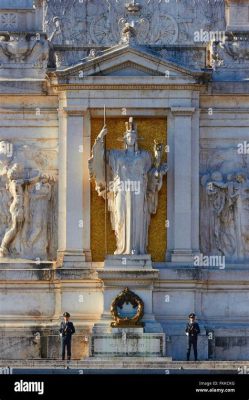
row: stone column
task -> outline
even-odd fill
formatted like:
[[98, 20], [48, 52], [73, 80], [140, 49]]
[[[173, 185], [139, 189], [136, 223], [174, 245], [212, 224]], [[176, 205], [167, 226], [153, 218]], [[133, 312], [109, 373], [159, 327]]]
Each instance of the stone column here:
[[60, 168], [59, 175], [59, 214], [58, 251], [58, 265], [65, 267], [83, 267], [86, 260], [86, 255], [84, 250], [83, 231], [84, 224], [83, 213], [83, 134], [85, 109], [71, 109], [67, 107], [61, 107], [59, 111], [59, 164]]
[[88, 261], [92, 260], [91, 255], [90, 228], [91, 222], [90, 218], [91, 216], [91, 194], [88, 164], [88, 161], [91, 155], [91, 121], [90, 114], [89, 110], [84, 114], [83, 129], [83, 245], [85, 254]]
[[192, 217], [192, 200], [194, 195], [192, 181], [192, 175], [194, 172], [192, 169], [193, 148], [192, 143], [192, 117], [195, 110], [194, 108], [173, 107], [175, 108], [171, 108], [172, 117], [171, 122], [173, 126], [174, 135], [173, 144], [173, 200], [173, 219], [174, 223], [172, 235], [173, 237], [173, 249], [171, 249], [171, 261], [176, 262], [193, 262], [192, 235], [192, 224], [199, 223], [199, 221], [194, 221]]

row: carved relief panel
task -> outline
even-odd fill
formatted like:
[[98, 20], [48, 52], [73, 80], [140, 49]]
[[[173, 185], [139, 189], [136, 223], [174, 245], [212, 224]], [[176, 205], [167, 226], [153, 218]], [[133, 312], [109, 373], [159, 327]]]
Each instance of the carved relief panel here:
[[45, 14], [45, 29], [54, 44], [60, 44], [77, 46], [78, 45], [89, 45], [108, 46], [117, 44], [120, 41], [121, 33], [125, 23], [131, 24], [137, 32], [137, 42], [141, 44], [172, 44], [177, 43], [181, 44], [194, 42], [194, 32], [199, 29], [224, 29], [225, 25], [225, 21], [224, 0], [218, 0], [214, 2], [194, 1], [184, 0], [177, 2], [172, 2], [145, 0], [136, 1], [135, 5], [131, 2], [120, 0], [98, 0], [86, 1], [72, 0], [69, 2], [65, 0], [58, 1], [54, 0], [49, 0], [46, 5]]
[[57, 171], [54, 164], [56, 159], [56, 148], [52, 149], [40, 148], [33, 144], [28, 144], [12, 143], [8, 141], [0, 141], [0, 205], [0, 257], [15, 258], [39, 259], [43, 260], [54, 259], [56, 255], [57, 245]]
[[249, 259], [249, 158], [248, 154], [239, 154], [237, 146], [227, 148], [217, 147], [214, 149], [202, 149], [201, 154], [200, 200], [200, 247], [203, 254], [208, 255], [225, 255], [227, 260], [236, 261], [243, 261]]

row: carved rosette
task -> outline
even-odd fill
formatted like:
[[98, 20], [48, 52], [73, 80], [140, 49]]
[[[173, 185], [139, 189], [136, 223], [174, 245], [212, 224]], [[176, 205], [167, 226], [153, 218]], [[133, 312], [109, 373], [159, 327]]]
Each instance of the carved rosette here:
[[[112, 327], [142, 327], [144, 324], [140, 322], [144, 314], [144, 304], [141, 298], [131, 291], [127, 287], [114, 299], [111, 305], [111, 313], [114, 320], [111, 324]], [[128, 304], [130, 303], [136, 311], [136, 314], [132, 317], [124, 317], [119, 314], [118, 308], [122, 309], [125, 303]]]
[[93, 19], [90, 25], [90, 36], [93, 42], [93, 43], [101, 45], [107, 45], [110, 41], [111, 40], [110, 35], [110, 26], [109, 21], [107, 15], [103, 14], [101, 15], [93, 18]]
[[163, 15], [159, 17], [159, 25], [160, 27], [157, 32], [155, 32], [153, 40], [156, 44], [171, 44], [175, 43], [178, 37], [178, 25], [174, 18], [169, 15]]
[[7, 31], [12, 30], [17, 28], [17, 14], [15, 13], [11, 13], [7, 12], [9, 13], [1, 13], [0, 16], [0, 29], [3, 30]]

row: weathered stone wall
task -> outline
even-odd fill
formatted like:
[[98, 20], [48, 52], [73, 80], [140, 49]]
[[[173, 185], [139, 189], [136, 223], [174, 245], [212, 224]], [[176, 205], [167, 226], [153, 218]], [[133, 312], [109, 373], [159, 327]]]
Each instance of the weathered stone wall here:
[[[114, 283], [109, 292], [118, 294], [125, 284], [141, 294], [156, 329], [160, 323], [166, 335], [167, 355], [179, 360], [186, 358], [185, 323], [190, 312], [196, 312], [201, 329], [199, 341], [199, 359], [232, 360], [248, 358], [248, 212], [248, 151], [238, 152], [238, 145], [248, 141], [249, 123], [248, 83], [248, 21], [244, 19], [249, 6], [248, 2], [191, 0], [139, 1], [141, 8], [132, 14], [121, 1], [103, 0], [86, 1], [66, 0], [34, 1], [11, 1], [0, 0], [0, 142], [6, 141], [1, 147], [0, 212], [0, 243], [9, 227], [15, 228], [15, 238], [8, 243], [0, 260], [0, 332], [1, 358], [58, 358], [60, 353], [58, 329], [62, 314], [65, 310], [71, 313], [77, 331], [73, 339], [73, 358], [82, 358], [89, 354], [89, 335], [105, 309], [104, 300], [105, 288], [102, 279], [104, 258], [103, 215], [104, 201], [91, 192], [87, 163], [92, 143], [102, 124], [103, 106], [108, 110], [110, 133], [107, 144], [114, 148], [114, 123], [120, 128], [123, 107], [137, 119], [145, 134], [145, 147], [151, 148], [154, 137], [169, 145], [167, 183], [161, 192], [159, 210], [151, 225], [151, 251], [155, 269], [149, 277], [142, 271], [136, 271], [132, 280], [129, 274], [123, 279], [117, 272], [108, 278]], [[20, 180], [18, 189], [25, 202], [25, 216], [17, 227], [9, 207], [16, 196], [5, 188], [16, 180]], [[123, 25], [134, 20], [135, 38], [125, 34]], [[17, 163], [20, 176], [13, 180], [7, 173]], [[203, 256], [225, 257], [212, 265]], [[6, 142], [14, 148], [8, 159]], [[214, 43], [210, 35], [216, 32], [219, 37]], [[34, 177], [39, 177], [37, 182], [30, 183]], [[170, 226], [164, 229], [167, 218]], [[115, 247], [109, 239], [110, 249]], [[211, 184], [216, 188], [213, 194]]]

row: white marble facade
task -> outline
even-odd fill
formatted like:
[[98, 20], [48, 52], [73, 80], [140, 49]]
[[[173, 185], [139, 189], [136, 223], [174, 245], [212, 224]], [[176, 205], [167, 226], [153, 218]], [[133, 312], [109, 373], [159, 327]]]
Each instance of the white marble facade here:
[[[36, 0], [0, 1], [0, 289], [0, 342], [4, 358], [58, 357], [59, 346], [57, 329], [63, 310], [70, 312], [77, 328], [74, 355], [79, 358], [88, 355], [88, 338], [92, 331], [101, 332], [110, 324], [110, 305], [113, 298], [127, 285], [143, 299], [145, 306], [145, 333], [166, 334], [166, 355], [178, 359], [185, 359], [185, 343], [184, 326], [189, 312], [196, 312], [201, 329], [200, 359], [247, 359], [249, 345], [248, 276], [249, 248], [248, 221], [249, 205], [249, 109], [248, 80], [249, 49], [247, 37], [249, 33], [248, 0], [168, 0], [139, 0], [135, 2], [110, 0]], [[169, 149], [167, 160], [167, 218], [169, 222], [164, 262], [156, 263], [147, 256], [140, 260], [134, 258], [124, 267], [116, 257], [93, 263], [91, 255], [89, 159], [91, 155], [91, 118], [103, 116], [104, 103], [110, 117], [120, 117], [125, 107], [128, 116], [149, 118], [164, 117], [167, 122], [167, 138]]]

